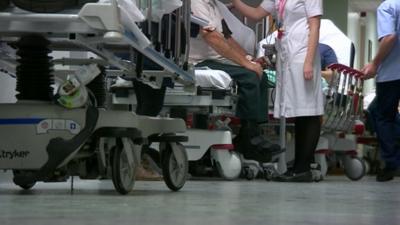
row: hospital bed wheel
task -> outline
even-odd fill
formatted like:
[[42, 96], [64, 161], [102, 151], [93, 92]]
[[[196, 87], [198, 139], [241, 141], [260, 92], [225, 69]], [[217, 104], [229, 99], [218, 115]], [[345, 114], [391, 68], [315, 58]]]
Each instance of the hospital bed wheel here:
[[268, 166], [269, 167], [265, 167], [263, 170], [263, 174], [266, 181], [271, 181], [274, 177], [275, 175], [276, 177], [277, 172], [274, 167]]
[[368, 157], [363, 157], [363, 159], [362, 159], [364, 163], [366, 169], [365, 173], [368, 174], [370, 174], [371, 170], [371, 163], [370, 159], [366, 158]]
[[133, 188], [135, 180], [135, 165], [130, 165], [128, 159], [128, 157], [121, 143], [117, 143], [117, 144], [113, 149], [112, 172], [112, 180], [115, 188], [117, 192], [124, 195], [129, 193]]
[[243, 173], [244, 171], [244, 175], [247, 180], [254, 180], [256, 177], [256, 172], [252, 169], [249, 167], [245, 167]]
[[350, 180], [355, 181], [359, 180], [366, 174], [366, 170], [365, 165], [363, 160], [357, 157], [346, 155], [344, 159], [344, 170], [345, 174]]
[[227, 157], [222, 158], [221, 156], [218, 160], [214, 160], [219, 175], [226, 180], [232, 180], [237, 179], [240, 175], [242, 168], [242, 164], [240, 156], [236, 152], [232, 151], [224, 151]]
[[[21, 183], [15, 182], [15, 179], [14, 181], [15, 185], [19, 186], [20, 187], [25, 190], [28, 190], [32, 188], [36, 183], [37, 182], [29, 183]], [[23, 174], [23, 171], [17, 170], [13, 170], [14, 177], [15, 176], [17, 176], [21, 174], [22, 172]]]
[[29, 190], [37, 183], [31, 183], [27, 184], [17, 184], [17, 185], [25, 190]]
[[177, 191], [181, 189], [184, 185], [186, 181], [188, 173], [189, 164], [188, 163], [188, 157], [184, 146], [179, 143], [162, 143], [160, 144], [162, 151], [161, 155], [162, 169], [163, 177], [165, 182], [169, 189], [173, 191]]
[[[319, 182], [323, 180], [324, 178], [324, 174], [322, 170], [322, 166], [318, 163], [312, 163], [310, 166], [311, 172], [312, 174], [312, 178], [314, 182]], [[325, 174], [326, 176], [326, 173]]]

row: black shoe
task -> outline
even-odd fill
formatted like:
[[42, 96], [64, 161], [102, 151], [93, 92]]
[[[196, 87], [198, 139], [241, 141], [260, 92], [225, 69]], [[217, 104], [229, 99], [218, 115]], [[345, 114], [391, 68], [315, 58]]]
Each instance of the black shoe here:
[[273, 156], [282, 152], [282, 151], [279, 145], [273, 144], [260, 135], [259, 128], [256, 122], [246, 120], [242, 120], [242, 125], [240, 129], [239, 134], [234, 138], [233, 142], [237, 151], [241, 153], [245, 159], [251, 160], [255, 160], [261, 163], [271, 162]]
[[10, 0], [0, 0], [0, 10], [2, 10], [8, 8], [10, 4]]
[[376, 179], [376, 181], [380, 182], [384, 182], [389, 181], [394, 179], [394, 174], [395, 176], [396, 169], [386, 168], [384, 168], [384, 169], [378, 172]]
[[291, 171], [287, 171], [287, 172], [274, 178], [273, 177], [273, 181], [282, 182], [313, 182], [313, 178], [312, 173], [311, 171], [308, 171], [300, 173], [295, 173]]
[[15, 6], [28, 11], [39, 13], [53, 13], [72, 8], [79, 7], [89, 2], [96, 2], [99, 0], [12, 0]]

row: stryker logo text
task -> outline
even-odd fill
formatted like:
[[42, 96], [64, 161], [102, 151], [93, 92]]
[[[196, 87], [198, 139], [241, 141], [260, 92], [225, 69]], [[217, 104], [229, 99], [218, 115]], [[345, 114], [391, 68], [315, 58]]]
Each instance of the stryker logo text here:
[[9, 159], [11, 160], [17, 158], [25, 158], [31, 153], [28, 151], [16, 151], [18, 150], [10, 151], [0, 150], [0, 159]]

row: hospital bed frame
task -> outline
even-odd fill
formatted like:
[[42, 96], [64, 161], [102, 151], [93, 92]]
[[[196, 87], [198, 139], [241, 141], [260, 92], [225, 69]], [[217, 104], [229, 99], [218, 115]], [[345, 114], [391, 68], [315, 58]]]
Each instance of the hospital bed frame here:
[[[361, 136], [363, 128], [360, 129], [358, 126], [364, 126], [361, 122], [363, 98], [363, 87], [362, 72], [341, 64], [333, 64], [328, 67], [335, 72], [330, 82], [329, 89], [325, 102], [325, 110], [324, 121], [322, 127], [323, 133], [320, 138], [315, 155], [315, 159], [321, 166], [322, 175], [326, 177], [327, 169], [327, 164], [326, 155], [332, 152], [338, 153], [340, 157], [340, 162], [344, 169], [345, 175], [352, 180], [360, 180], [366, 173], [366, 167], [364, 161], [358, 157], [357, 148], [357, 138], [354, 136]], [[341, 81], [343, 85], [338, 85]]]
[[[140, 162], [141, 145], [156, 142], [160, 142], [161, 160], [164, 180], [170, 189], [176, 191], [182, 188], [187, 178], [188, 164], [186, 151], [180, 142], [186, 142], [188, 137], [177, 134], [185, 132], [186, 126], [182, 119], [158, 118], [139, 116], [132, 112], [111, 110], [106, 108], [98, 108], [92, 103], [83, 108], [68, 110], [50, 101], [19, 100], [16, 104], [0, 104], [0, 133], [2, 137], [0, 164], [1, 169], [14, 171], [14, 183], [25, 189], [30, 189], [38, 181], [52, 182], [65, 181], [72, 176], [78, 176], [83, 179], [111, 178], [117, 191], [122, 194], [128, 194], [134, 186], [135, 171]], [[141, 31], [135, 21], [122, 20], [120, 16], [123, 12], [118, 6], [117, 0], [113, 0], [108, 3], [88, 3], [79, 10], [56, 14], [41, 14], [29, 13], [13, 8], [9, 11], [0, 12], [0, 40], [11, 45], [17, 45], [20, 38], [31, 34], [40, 35], [51, 44], [44, 47], [54, 50], [91, 52], [100, 57], [95, 59], [88, 58], [80, 59], [60, 59], [55, 63], [78, 65], [95, 64], [111, 66], [124, 74], [157, 84], [162, 77], [171, 77], [174, 82], [179, 82], [187, 86], [193, 86], [194, 82], [192, 74], [183, 68], [180, 57], [172, 61], [153, 49], [151, 43]], [[119, 59], [115, 49], [127, 47], [141, 53], [163, 67], [165, 71], [154, 78], [154, 74], [147, 75], [147, 70], [138, 75], [135, 63]], [[7, 66], [6, 70], [12, 73], [18, 70], [17, 59], [12, 55], [1, 55], [0, 59], [2, 67]], [[190, 1], [185, 1], [184, 6], [178, 12], [189, 9]], [[71, 71], [54, 71], [56, 75], [67, 74]], [[151, 8], [151, 0], [148, 6]]]

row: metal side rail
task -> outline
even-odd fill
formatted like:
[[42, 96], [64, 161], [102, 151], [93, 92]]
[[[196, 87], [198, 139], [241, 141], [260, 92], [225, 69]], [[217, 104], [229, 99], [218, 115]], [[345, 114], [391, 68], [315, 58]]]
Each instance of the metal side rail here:
[[36, 33], [45, 34], [55, 45], [64, 43], [64, 46], [72, 45], [93, 52], [109, 62], [109, 64], [123, 70], [128, 74], [134, 74], [135, 69], [134, 64], [122, 60], [115, 55], [113, 51], [105, 48], [106, 44], [119, 45], [128, 45], [134, 48], [167, 70], [166, 76], [173, 77], [175, 81], [188, 85], [194, 84], [194, 76], [181, 68], [172, 61], [166, 58], [161, 54], [153, 49], [150, 42], [141, 31], [134, 21], [125, 21], [122, 23], [119, 17], [118, 7], [111, 3], [87, 3], [78, 13], [62, 14], [44, 14], [28, 13], [15, 9], [9, 12], [0, 12], [0, 31], [1, 41], [15, 41], [21, 36], [28, 33]]

